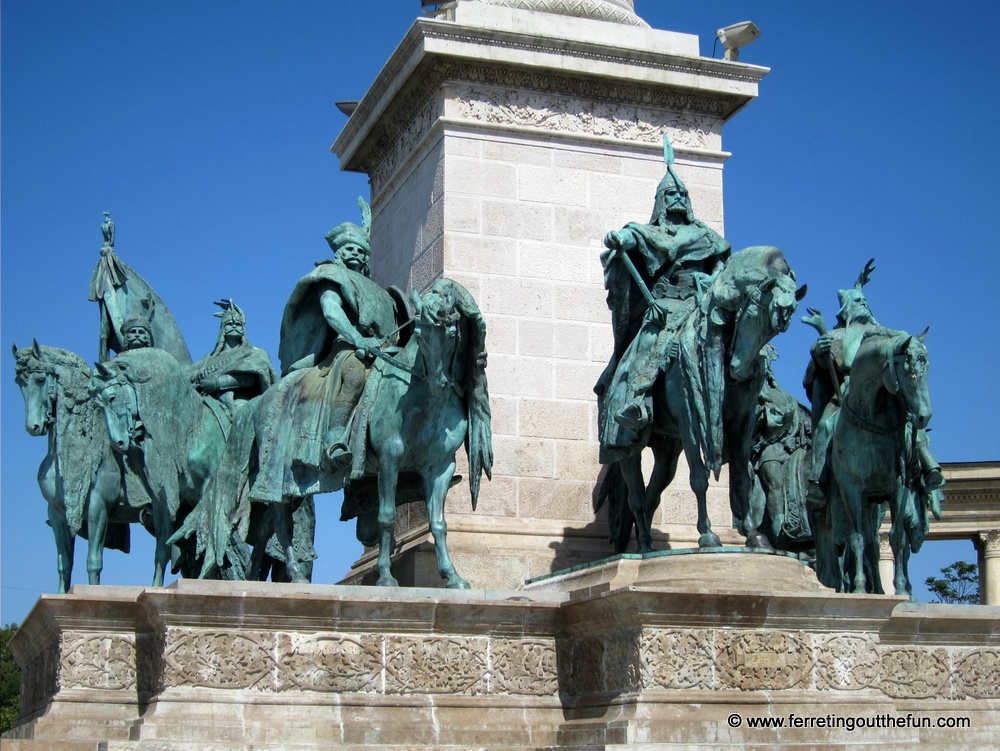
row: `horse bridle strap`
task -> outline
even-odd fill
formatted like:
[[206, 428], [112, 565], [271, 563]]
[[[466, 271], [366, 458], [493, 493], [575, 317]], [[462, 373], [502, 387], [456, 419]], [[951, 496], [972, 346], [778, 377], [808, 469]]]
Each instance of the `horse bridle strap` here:
[[850, 422], [856, 427], [863, 430], [880, 435], [889, 435], [899, 431], [906, 425], [907, 420], [903, 419], [899, 424], [889, 427], [884, 427], [876, 424], [866, 419], [856, 412], [850, 405], [850, 396], [848, 392], [843, 401], [843, 408]]

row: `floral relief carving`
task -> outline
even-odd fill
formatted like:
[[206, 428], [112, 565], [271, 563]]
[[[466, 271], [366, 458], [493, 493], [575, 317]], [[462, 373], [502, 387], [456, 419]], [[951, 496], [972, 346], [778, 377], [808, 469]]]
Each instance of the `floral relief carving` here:
[[488, 692], [487, 678], [488, 668], [485, 638], [442, 638], [386, 637], [385, 686], [386, 693], [483, 694]]
[[371, 635], [344, 635], [319, 634], [307, 637], [279, 637], [279, 691], [295, 688], [319, 691], [372, 693], [381, 690], [382, 674], [382, 637]]
[[21, 671], [21, 686], [19, 702], [21, 713], [26, 712], [35, 708], [45, 700], [60, 690], [59, 665], [60, 645], [58, 639], [52, 639], [41, 648]]
[[587, 637], [577, 640], [574, 644], [572, 658], [572, 693], [579, 694], [597, 693], [605, 690], [605, 683], [603, 665], [603, 642], [597, 637]]
[[[371, 177], [373, 197], [383, 192], [419, 142], [436, 123], [443, 111], [440, 89], [446, 84], [451, 87], [449, 112], [468, 120], [531, 126], [539, 117], [538, 104], [543, 102], [550, 111], [541, 115], [539, 129], [609, 136], [658, 144], [666, 131], [676, 146], [716, 149], [721, 148], [720, 130], [723, 118], [733, 110], [735, 100], [729, 97], [682, 90], [668, 90], [625, 82], [609, 82], [521, 69], [508, 69], [462, 61], [441, 61], [411, 91], [409, 96], [395, 107], [388, 124], [360, 167]], [[522, 104], [529, 96], [534, 105]]]
[[979, 649], [966, 654], [958, 661], [955, 671], [956, 688], [959, 696], [980, 699], [1000, 699], [1000, 651], [993, 649]]
[[641, 642], [642, 663], [648, 684], [654, 684], [664, 688], [689, 689], [715, 689], [715, 658], [714, 641], [711, 631], [665, 630], [644, 631]]
[[64, 688], [129, 689], [136, 687], [136, 649], [132, 639], [122, 635], [65, 634], [62, 648], [61, 683]]
[[706, 149], [714, 146], [713, 137], [719, 122], [718, 118], [690, 113], [664, 113], [617, 102], [555, 97], [549, 94], [512, 89], [500, 91], [490, 91], [483, 89], [469, 89], [460, 93], [459, 111], [463, 118], [495, 125], [509, 125], [574, 134], [581, 134], [654, 144], [662, 143], [663, 134], [667, 133], [675, 145]]
[[545, 696], [555, 694], [559, 690], [555, 644], [551, 642], [528, 640], [495, 639], [491, 643], [491, 693]]
[[946, 651], [942, 649], [930, 650], [911, 648], [894, 648], [885, 650], [882, 654], [882, 677], [880, 688], [887, 695], [894, 698], [922, 698], [946, 695], [951, 670]]
[[212, 688], [252, 689], [271, 689], [275, 669], [273, 635], [252, 633], [182, 632], [170, 630], [167, 637], [164, 671], [164, 683], [169, 686], [182, 685]]
[[641, 682], [640, 629], [631, 629], [606, 635], [604, 645], [604, 668], [606, 689], [610, 691], [629, 691], [641, 688]]
[[857, 690], [877, 686], [880, 678], [881, 664], [877, 641], [873, 636], [837, 635], [824, 640], [817, 648], [817, 687], [822, 690]]
[[809, 682], [814, 661], [811, 644], [805, 635], [786, 632], [754, 632], [740, 633], [718, 632], [721, 643], [718, 659], [720, 687], [747, 690], [778, 690], [802, 687]]

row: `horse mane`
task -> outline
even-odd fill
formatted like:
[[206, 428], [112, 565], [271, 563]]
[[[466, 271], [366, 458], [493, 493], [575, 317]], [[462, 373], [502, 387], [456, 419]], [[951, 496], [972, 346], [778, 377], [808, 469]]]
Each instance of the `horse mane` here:
[[84, 359], [69, 350], [43, 345], [38, 345], [42, 356], [40, 360], [35, 356], [32, 347], [19, 348], [15, 354], [16, 363], [15, 368], [16, 377], [20, 377], [31, 369], [33, 362], [38, 362], [44, 370], [51, 368], [57, 372], [60, 395], [69, 399], [72, 405], [82, 404], [91, 400], [87, 385], [91, 375], [91, 370]]
[[422, 313], [437, 322], [448, 322], [461, 319], [458, 335], [455, 378], [466, 395], [468, 423], [465, 445], [469, 461], [469, 478], [472, 504], [474, 511], [478, 501], [482, 473], [491, 479], [493, 458], [491, 428], [491, 418], [486, 371], [486, 324], [479, 308], [471, 294], [461, 284], [446, 278], [438, 278], [422, 299]]
[[773, 246], [752, 246], [732, 254], [726, 262], [724, 267], [712, 284], [712, 294], [718, 305], [728, 310], [734, 309], [744, 289], [787, 275], [794, 281], [795, 277], [781, 250]]

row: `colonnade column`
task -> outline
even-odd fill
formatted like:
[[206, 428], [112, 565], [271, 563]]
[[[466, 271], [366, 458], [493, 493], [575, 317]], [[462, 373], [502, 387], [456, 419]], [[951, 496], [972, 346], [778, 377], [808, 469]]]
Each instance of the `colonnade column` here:
[[1000, 605], [1000, 530], [992, 530], [978, 533], [976, 547], [979, 555], [980, 589], [980, 603], [987, 605]]

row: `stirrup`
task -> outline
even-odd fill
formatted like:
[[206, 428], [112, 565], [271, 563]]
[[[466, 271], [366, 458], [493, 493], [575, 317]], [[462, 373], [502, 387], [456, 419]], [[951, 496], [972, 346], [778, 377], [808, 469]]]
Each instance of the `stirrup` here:
[[627, 404], [622, 410], [615, 415], [616, 422], [623, 427], [637, 432], [647, 426], [650, 421], [650, 417], [643, 402]]
[[353, 454], [349, 447], [344, 443], [339, 441], [330, 445], [324, 452], [327, 467], [333, 471], [338, 471], [346, 468], [350, 466], [353, 460]]

